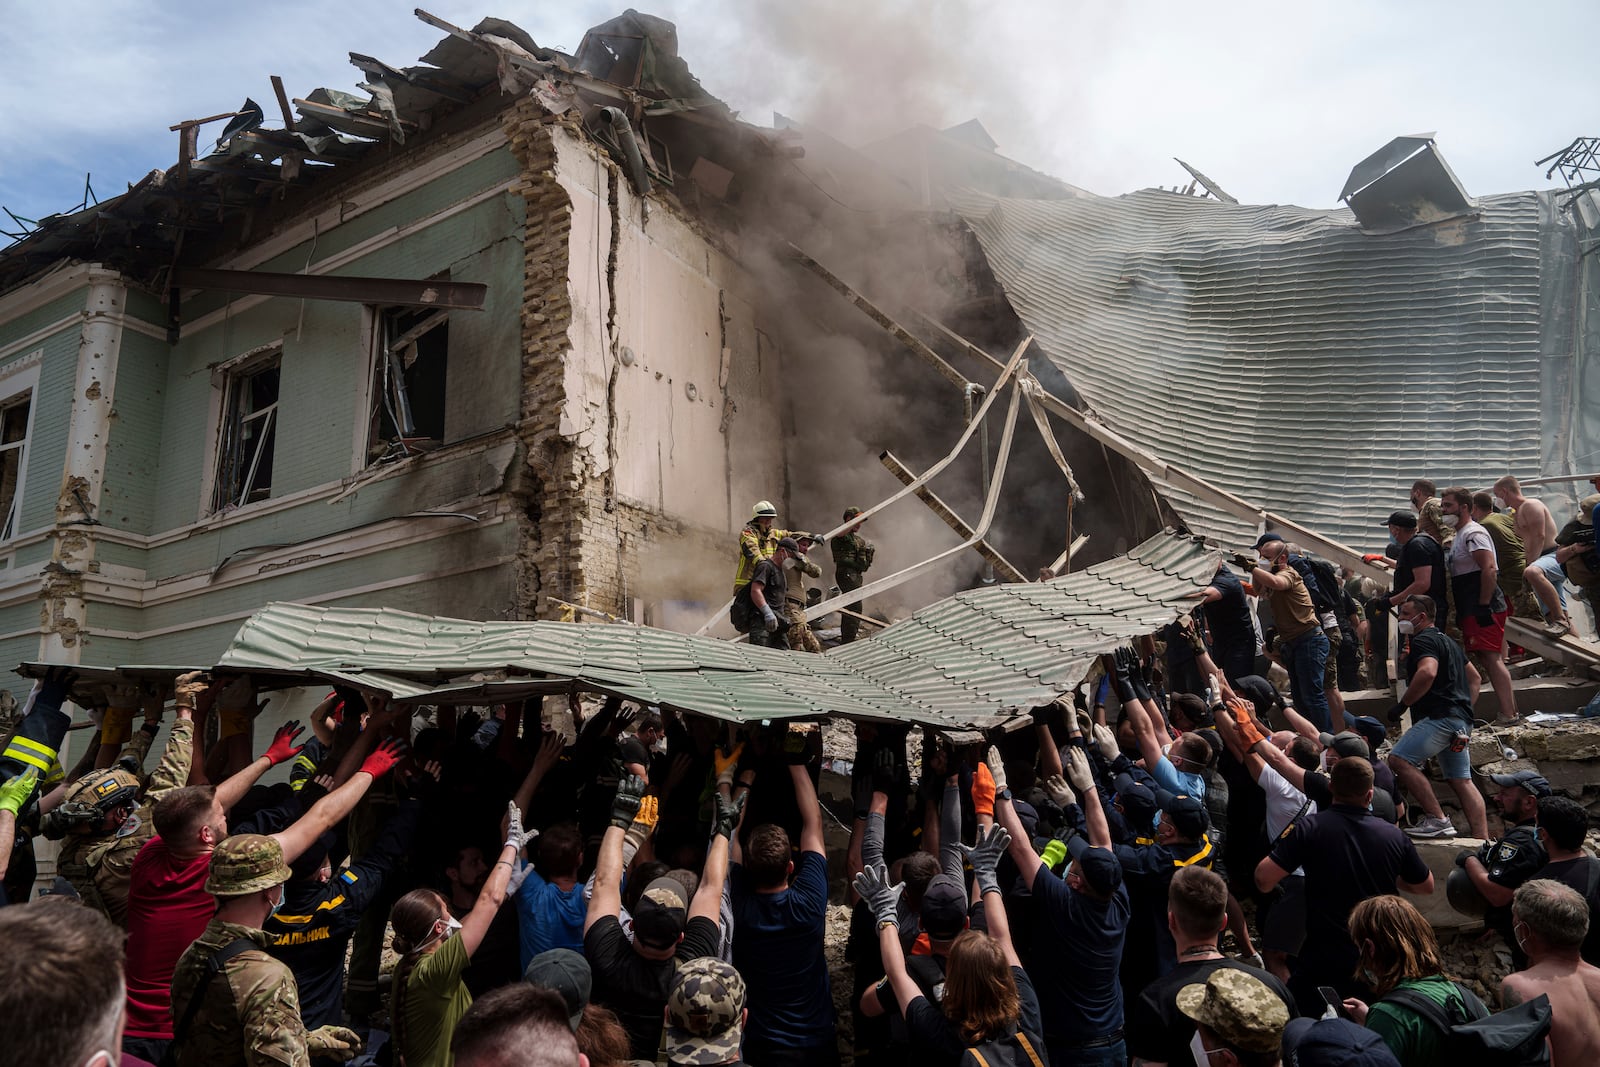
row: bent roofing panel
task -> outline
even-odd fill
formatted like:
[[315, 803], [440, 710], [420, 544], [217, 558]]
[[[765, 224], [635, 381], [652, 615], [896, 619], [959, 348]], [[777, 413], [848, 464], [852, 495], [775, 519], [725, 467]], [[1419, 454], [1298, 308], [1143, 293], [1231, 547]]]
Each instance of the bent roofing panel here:
[[768, 649], [646, 628], [594, 624], [477, 622], [421, 616], [388, 609], [317, 608], [291, 604], [271, 604], [245, 622], [219, 664], [220, 669], [301, 672], [308, 677], [362, 679], [381, 689], [393, 686], [419, 702], [484, 692], [482, 675], [510, 671], [568, 680], [573, 685], [734, 721], [829, 714], [919, 722], [950, 728], [994, 725], [1060, 694], [1080, 680], [1094, 657], [1158, 627], [1193, 605], [1195, 593], [1214, 575], [1219, 555], [1193, 539], [1162, 533], [1123, 556], [1047, 583], [1000, 586], [965, 592], [925, 608], [877, 635], [819, 656]]
[[[1540, 471], [1540, 194], [1524, 193], [1482, 198], [1478, 217], [1382, 237], [1361, 234], [1349, 211], [1237, 205], [1150, 191], [1119, 198], [1003, 199], [965, 190], [953, 197], [1017, 314], [1084, 399], [1112, 428], [1163, 459], [1352, 545], [1376, 545], [1375, 520], [1402, 503], [1414, 477], [1483, 487], [1509, 471]], [[1174, 491], [1170, 497], [1193, 527], [1237, 542], [1253, 534], [1248, 524]]]

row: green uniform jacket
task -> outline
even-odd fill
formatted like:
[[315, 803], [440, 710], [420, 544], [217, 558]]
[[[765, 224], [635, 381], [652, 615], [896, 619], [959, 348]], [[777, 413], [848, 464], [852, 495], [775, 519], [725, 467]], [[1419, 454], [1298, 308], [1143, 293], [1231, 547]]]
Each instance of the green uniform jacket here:
[[290, 970], [263, 950], [270, 937], [262, 930], [213, 919], [199, 938], [182, 954], [174, 973], [171, 1002], [174, 1019], [182, 1018], [199, 982], [205, 977], [207, 959], [238, 938], [246, 938], [263, 947], [243, 952], [226, 963], [218, 976], [210, 982], [176, 1057], [179, 1067], [309, 1067], [308, 1035], [301, 1020], [296, 983]]
[[830, 538], [830, 551], [834, 561], [836, 571], [848, 572], [859, 576], [872, 566], [876, 547], [858, 534], [844, 534]]

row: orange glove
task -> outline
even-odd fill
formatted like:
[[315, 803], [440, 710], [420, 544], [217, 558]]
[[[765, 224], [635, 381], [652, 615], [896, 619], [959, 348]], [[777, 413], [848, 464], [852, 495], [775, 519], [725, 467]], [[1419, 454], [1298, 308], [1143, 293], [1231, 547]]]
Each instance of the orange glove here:
[[975, 814], [993, 818], [996, 790], [995, 781], [986, 763], [979, 763], [973, 779], [971, 791]]
[[1226, 700], [1226, 706], [1233, 716], [1239, 730], [1241, 740], [1247, 749], [1266, 739], [1254, 722], [1252, 705], [1241, 698], [1236, 697]]

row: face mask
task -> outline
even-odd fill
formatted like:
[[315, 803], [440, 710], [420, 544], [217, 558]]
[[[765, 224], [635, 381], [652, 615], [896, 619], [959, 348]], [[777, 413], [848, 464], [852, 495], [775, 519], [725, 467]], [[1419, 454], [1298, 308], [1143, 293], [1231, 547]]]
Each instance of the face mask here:
[[269, 918], [276, 915], [282, 906], [284, 901], [284, 893], [280, 887], [280, 894], [278, 900], [271, 903], [271, 909], [269, 912]]
[[1502, 497], [1496, 496], [1493, 499], [1494, 506], [1498, 509], [1503, 509], [1507, 507], [1505, 500]]
[[1398, 621], [1397, 628], [1399, 633], [1403, 635], [1412, 635], [1415, 631], [1415, 626], [1413, 621], [1408, 619], [1403, 619]]
[[1191, 1053], [1196, 1067], [1208, 1067], [1210, 1051], [1205, 1049], [1199, 1033], [1197, 1029], [1190, 1042]]
[[1445, 526], [1451, 528], [1457, 528], [1460, 524], [1460, 515], [1451, 514], [1442, 516], [1442, 521]]
[[452, 933], [462, 928], [462, 924], [453, 916], [446, 915], [445, 919], [447, 928], [445, 934], [446, 938]]

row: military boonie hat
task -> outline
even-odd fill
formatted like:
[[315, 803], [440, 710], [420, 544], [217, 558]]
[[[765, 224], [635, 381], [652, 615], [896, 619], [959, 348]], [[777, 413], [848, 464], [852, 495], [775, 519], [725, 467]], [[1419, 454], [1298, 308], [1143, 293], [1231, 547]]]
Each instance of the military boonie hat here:
[[1228, 1044], [1246, 1051], [1264, 1053], [1278, 1051], [1289, 1017], [1288, 1008], [1273, 990], [1243, 969], [1225, 967], [1212, 973], [1205, 983], [1188, 985], [1179, 990], [1176, 997], [1177, 1006], [1184, 1015], [1205, 1026]]
[[665, 1039], [667, 1059], [672, 1063], [698, 1067], [725, 1063], [738, 1057], [742, 1034], [741, 1020], [747, 997], [745, 982], [736, 969], [716, 957], [701, 957], [684, 964], [677, 971], [667, 997]]
[[219, 897], [244, 896], [288, 881], [292, 872], [284, 861], [281, 846], [274, 838], [256, 834], [241, 834], [226, 838], [212, 851], [205, 891]]

